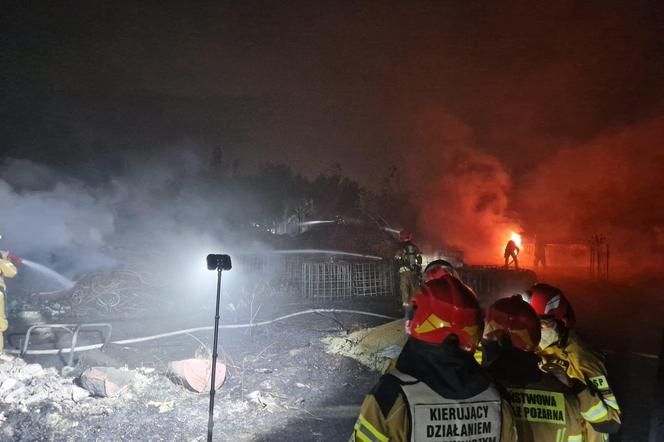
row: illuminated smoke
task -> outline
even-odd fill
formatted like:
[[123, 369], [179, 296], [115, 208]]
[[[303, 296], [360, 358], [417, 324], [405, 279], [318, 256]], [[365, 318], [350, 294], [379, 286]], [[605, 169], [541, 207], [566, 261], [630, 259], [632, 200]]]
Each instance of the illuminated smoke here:
[[586, 241], [591, 234], [600, 233], [608, 237], [612, 251], [611, 258], [614, 265], [627, 272], [661, 270], [664, 263], [664, 248], [658, 241], [664, 222], [664, 187], [661, 182], [664, 169], [664, 153], [661, 148], [664, 137], [664, 117], [643, 122], [618, 131], [605, 133], [584, 144], [566, 146], [537, 166], [516, 195], [515, 203], [531, 229], [541, 232], [547, 242]]
[[512, 188], [511, 178], [499, 160], [475, 147], [473, 134], [469, 127], [448, 113], [444, 112], [429, 112], [419, 123], [416, 137], [420, 142], [420, 148], [426, 153], [410, 159], [409, 178], [417, 190], [416, 202], [419, 209], [418, 228], [428, 238], [439, 245], [452, 246], [464, 250], [466, 261], [496, 264], [502, 262], [504, 247], [514, 231], [520, 231], [519, 222], [509, 214], [509, 194]]
[[104, 253], [105, 237], [114, 231], [114, 216], [108, 201], [100, 198], [98, 192], [78, 181], [56, 173], [47, 167], [20, 160], [6, 160], [0, 167], [0, 205], [2, 212], [0, 219], [0, 232], [4, 237], [0, 245], [0, 249], [8, 249], [15, 255], [22, 256], [72, 274], [109, 267], [114, 264], [114, 260]]
[[[611, 260], [615, 276], [644, 271], [661, 271], [664, 264], [664, 249], [662, 242], [664, 227], [664, 187], [661, 183], [664, 160], [661, 142], [664, 137], [664, 118], [651, 119], [625, 128], [604, 132], [585, 144], [567, 142], [533, 166], [516, 188], [506, 168], [498, 159], [476, 144], [473, 130], [445, 112], [430, 113], [423, 118], [413, 139], [417, 140], [419, 155], [409, 163], [409, 175], [415, 191], [419, 213], [418, 226], [424, 235], [438, 244], [459, 247], [465, 251], [467, 260], [472, 263], [499, 263], [502, 259], [502, 249], [514, 232], [540, 236], [545, 243], [586, 243], [593, 234], [605, 234], [611, 246]], [[538, 139], [532, 138], [534, 150], [541, 144], [551, 145], [544, 135]]]

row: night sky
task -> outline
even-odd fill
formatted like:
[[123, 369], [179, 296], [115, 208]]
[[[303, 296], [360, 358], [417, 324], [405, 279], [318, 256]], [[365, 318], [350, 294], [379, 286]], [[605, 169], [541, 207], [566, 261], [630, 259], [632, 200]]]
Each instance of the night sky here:
[[241, 168], [279, 159], [308, 174], [318, 174], [338, 162], [346, 173], [370, 184], [391, 164], [400, 164], [407, 157], [428, 155], [432, 137], [441, 139], [441, 146], [457, 136], [448, 124], [451, 118], [480, 151], [496, 156], [516, 179], [565, 145], [584, 142], [605, 132], [624, 128], [662, 112], [664, 73], [664, 5], [655, 1], [600, 1], [582, 2], [216, 2], [210, 5], [160, 2], [4, 2], [2, 9], [2, 80], [0, 154], [66, 165], [115, 164], [126, 152], [186, 147], [205, 153], [221, 145], [227, 158], [240, 160]]

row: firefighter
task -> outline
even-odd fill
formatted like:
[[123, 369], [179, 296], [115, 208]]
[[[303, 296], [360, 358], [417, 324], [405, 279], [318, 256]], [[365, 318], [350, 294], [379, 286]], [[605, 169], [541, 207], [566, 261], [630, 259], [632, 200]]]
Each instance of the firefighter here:
[[350, 442], [368, 441], [415, 442], [439, 440], [463, 440], [470, 439], [503, 441], [516, 441], [516, 432], [511, 408], [489, 377], [474, 360], [473, 353], [480, 339], [482, 326], [481, 312], [475, 294], [459, 280], [449, 274], [426, 283], [414, 294], [408, 309], [406, 328], [409, 337], [396, 362], [396, 366], [385, 374], [364, 400]]
[[[8, 326], [6, 315], [6, 287], [4, 278], [13, 278], [17, 273], [17, 269], [8, 251], [0, 251], [0, 356], [3, 352], [4, 344], [3, 332], [7, 330]], [[0, 240], [2, 237], [0, 234]]]
[[540, 263], [544, 269], [546, 267], [546, 246], [540, 234], [535, 236], [534, 259], [534, 267], [537, 268]]
[[519, 296], [515, 296], [498, 300], [486, 312], [482, 345], [483, 351], [483, 366], [501, 386], [509, 392], [509, 400], [513, 408], [518, 436], [520, 442], [535, 442], [582, 441], [583, 430], [582, 405], [593, 405], [594, 396], [579, 382], [580, 388], [574, 390], [551, 374], [543, 372], [539, 367], [539, 357], [535, 354], [540, 340], [540, 322], [533, 308]]
[[596, 399], [592, 405], [581, 410], [585, 421], [585, 439], [592, 442], [608, 440], [608, 434], [618, 432], [621, 424], [621, 411], [614, 394], [608, 382], [608, 377], [603, 356], [584, 343], [574, 331], [575, 317], [572, 307], [560, 289], [550, 285], [539, 283], [528, 289], [529, 302], [541, 320], [541, 339], [538, 353], [543, 367], [552, 366], [559, 366], [570, 379], [579, 381], [588, 387]]
[[399, 235], [399, 249], [395, 255], [395, 259], [399, 269], [400, 291], [404, 309], [408, 306], [412, 295], [418, 287], [422, 260], [421, 253], [417, 246], [412, 242], [412, 236], [410, 232], [402, 230]]
[[504, 256], [505, 262], [504, 267], [508, 269], [510, 262], [510, 258], [511, 258], [515, 268], [517, 269], [519, 268], [518, 263], [518, 254], [520, 253], [520, 249], [514, 240], [510, 239], [507, 243], [504, 252]]
[[422, 274], [422, 282], [426, 283], [431, 280], [439, 278], [447, 274], [449, 274], [459, 279], [460, 279], [458, 273], [454, 267], [447, 261], [442, 259], [438, 259], [428, 263], [424, 270]]

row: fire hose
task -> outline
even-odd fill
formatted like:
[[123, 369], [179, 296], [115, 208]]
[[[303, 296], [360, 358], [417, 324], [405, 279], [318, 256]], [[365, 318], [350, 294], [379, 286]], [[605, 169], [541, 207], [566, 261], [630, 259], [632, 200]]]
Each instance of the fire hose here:
[[14, 265], [19, 265], [23, 264], [24, 260], [22, 258], [8, 254], [7, 256], [7, 260], [11, 261]]
[[[309, 309], [281, 316], [270, 320], [238, 324], [231, 324], [219, 325], [219, 329], [236, 329], [249, 328], [267, 325], [291, 318], [307, 314], [330, 313], [347, 313], [375, 317], [383, 319], [395, 320], [400, 318], [365, 311], [341, 309]], [[112, 341], [111, 344], [122, 345], [131, 344], [197, 332], [204, 331], [213, 330], [214, 326], [203, 326], [194, 328], [184, 329], [153, 335], [143, 337]], [[92, 344], [72, 348], [70, 347], [58, 349], [30, 350], [24, 353], [26, 355], [56, 355], [73, 351], [86, 351], [98, 349], [104, 346], [104, 344]], [[13, 354], [19, 354], [22, 352], [18, 349], [5, 349], [5, 352]]]

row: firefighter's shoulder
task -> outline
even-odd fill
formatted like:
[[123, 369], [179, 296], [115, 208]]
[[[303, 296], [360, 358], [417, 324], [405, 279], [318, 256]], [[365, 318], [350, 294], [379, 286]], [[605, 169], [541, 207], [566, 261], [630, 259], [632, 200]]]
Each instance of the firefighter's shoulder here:
[[403, 403], [402, 382], [395, 376], [388, 373], [381, 376], [381, 377], [370, 393], [374, 398], [380, 409], [383, 416], [387, 418], [391, 413], [395, 405], [398, 405], [397, 400], [401, 398]]
[[14, 277], [17, 273], [17, 270], [15, 266], [11, 261], [4, 259], [0, 258], [0, 276], [2, 276], [10, 278]]
[[572, 363], [577, 366], [579, 370], [583, 372], [585, 376], [590, 378], [594, 376], [602, 375], [606, 375], [606, 368], [604, 355], [593, 348], [582, 340], [579, 336], [574, 333], [571, 333], [568, 339], [568, 343], [565, 350]]

